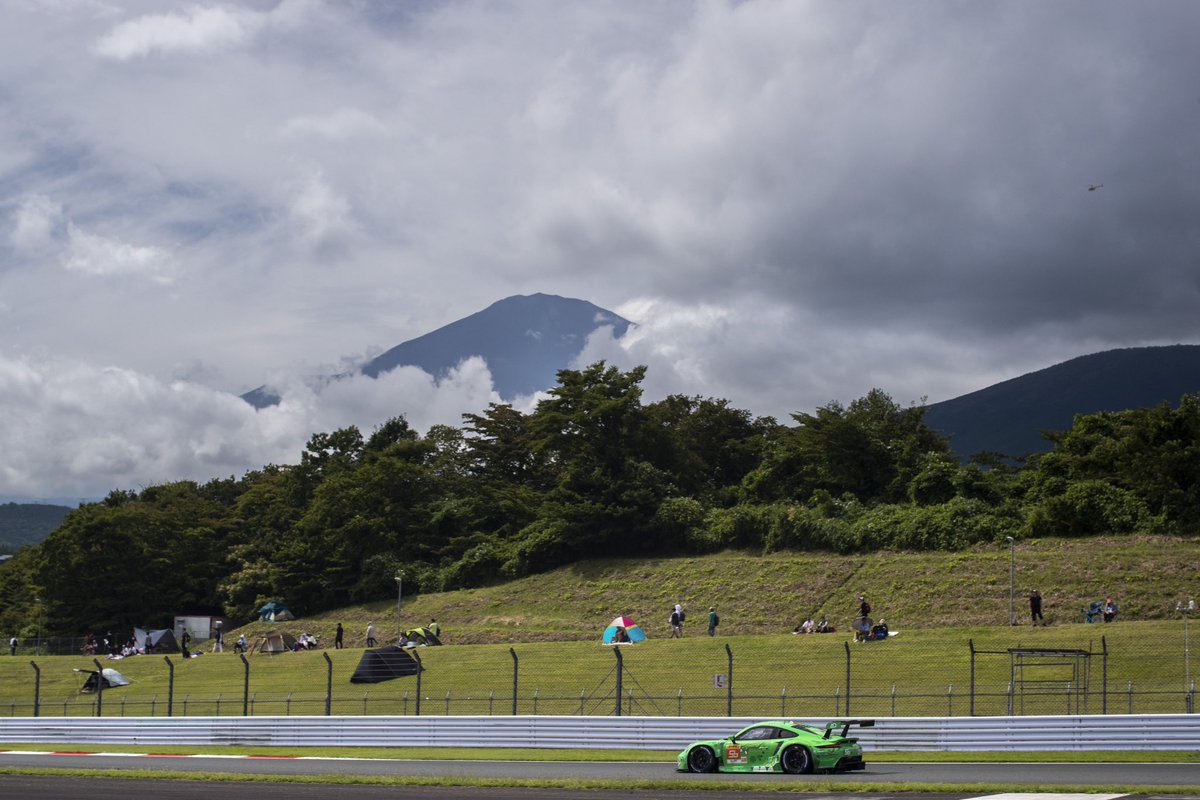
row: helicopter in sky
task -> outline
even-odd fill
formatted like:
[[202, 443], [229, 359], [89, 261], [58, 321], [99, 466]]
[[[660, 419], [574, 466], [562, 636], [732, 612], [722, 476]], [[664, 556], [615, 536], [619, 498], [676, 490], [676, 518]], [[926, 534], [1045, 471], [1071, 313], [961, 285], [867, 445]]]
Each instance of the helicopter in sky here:
[[1088, 190], [1089, 192], [1093, 192], [1104, 187], [1103, 183], [1099, 184], [1093, 184], [1089, 185]]

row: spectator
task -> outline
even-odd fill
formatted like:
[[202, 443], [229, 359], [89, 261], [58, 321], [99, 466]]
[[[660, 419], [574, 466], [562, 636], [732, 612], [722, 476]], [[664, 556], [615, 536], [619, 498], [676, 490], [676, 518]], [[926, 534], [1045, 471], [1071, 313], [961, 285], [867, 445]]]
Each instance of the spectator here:
[[1111, 596], [1106, 598], [1103, 610], [1103, 619], [1105, 623], [1112, 622], [1115, 618], [1117, 614], [1117, 605]]
[[1029, 597], [1029, 600], [1032, 626], [1037, 626], [1039, 621], [1045, 626], [1044, 618], [1042, 612], [1042, 598], [1038, 589], [1033, 589]]
[[441, 629], [435, 618], [431, 618], [429, 625], [427, 626], [430, 632], [436, 637], [441, 638]]
[[833, 632], [833, 628], [829, 624], [826, 617], [823, 616], [816, 626], [816, 632], [821, 633], [828, 633]]
[[671, 634], [669, 638], [681, 638], [682, 634], [682, 623], [680, 616], [679, 606], [677, 604], [672, 611], [669, 619], [669, 623], [671, 628]]
[[366, 631], [366, 647], [375, 647], [377, 643], [375, 636], [375, 629], [373, 622], [369, 622]]
[[715, 606], [709, 608], [708, 619], [708, 635], [711, 637], [715, 636], [716, 629], [719, 624], [719, 616], [715, 610]]
[[214, 653], [219, 653], [223, 652], [223, 633], [222, 622], [218, 620], [214, 624], [214, 641], [212, 651]]
[[247, 640], [245, 634], [243, 633], [239, 635], [238, 640], [235, 645], [235, 652], [239, 653], [243, 653], [247, 652]]
[[9, 643], [10, 649], [10, 655], [15, 656], [17, 648], [19, 643], [17, 636], [12, 636]]
[[335, 649], [343, 649], [344, 628], [340, 622], [337, 625], [335, 633], [335, 640], [334, 645]]

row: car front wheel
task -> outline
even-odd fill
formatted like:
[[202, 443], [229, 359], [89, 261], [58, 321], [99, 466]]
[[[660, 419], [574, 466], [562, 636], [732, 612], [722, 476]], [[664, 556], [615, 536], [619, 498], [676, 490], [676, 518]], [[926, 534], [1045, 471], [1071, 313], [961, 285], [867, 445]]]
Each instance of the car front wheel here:
[[791, 746], [784, 751], [781, 758], [781, 765], [784, 772], [791, 774], [809, 773], [813, 771], [812, 757], [809, 751], [801, 746]]
[[713, 772], [717, 767], [716, 757], [713, 751], [707, 746], [701, 746], [695, 748], [689, 752], [687, 763], [690, 772], [697, 773], [704, 773]]

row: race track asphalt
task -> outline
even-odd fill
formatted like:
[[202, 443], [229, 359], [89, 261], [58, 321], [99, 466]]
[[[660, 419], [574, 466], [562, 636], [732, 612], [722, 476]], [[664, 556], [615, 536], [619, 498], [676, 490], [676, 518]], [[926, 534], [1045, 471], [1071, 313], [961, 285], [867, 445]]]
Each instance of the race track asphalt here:
[[423, 760], [296, 758], [254, 758], [223, 756], [68, 755], [10, 751], [0, 753], [0, 766], [105, 770], [161, 770], [179, 772], [253, 774], [292, 776], [349, 775], [403, 777], [433, 777], [456, 776], [469, 778], [646, 780], [677, 779], [711, 784], [783, 781], [798, 784], [808, 781], [855, 784], [885, 783], [988, 784], [1040, 786], [1179, 785], [1200, 787], [1200, 764], [1172, 763], [1131, 764], [1081, 763], [868, 763], [867, 770], [852, 773], [808, 776], [712, 774], [700, 775], [674, 772], [674, 763], [505, 761], [501, 760]]

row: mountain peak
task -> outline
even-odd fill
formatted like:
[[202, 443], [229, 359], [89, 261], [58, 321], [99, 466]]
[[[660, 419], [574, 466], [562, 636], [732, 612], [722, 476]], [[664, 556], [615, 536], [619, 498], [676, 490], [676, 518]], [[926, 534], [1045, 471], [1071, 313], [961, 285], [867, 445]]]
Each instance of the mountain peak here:
[[[557, 372], [568, 367], [579, 354], [591, 334], [601, 327], [612, 327], [614, 336], [623, 336], [631, 323], [613, 312], [583, 300], [542, 293], [506, 297], [473, 314], [391, 348], [362, 366], [361, 372], [373, 378], [402, 366], [416, 366], [440, 379], [465, 359], [480, 355], [488, 364], [496, 391], [506, 401], [553, 387], [557, 379]], [[249, 403], [260, 408], [277, 403], [280, 399], [265, 386], [241, 395]]]

